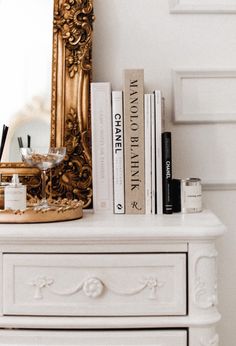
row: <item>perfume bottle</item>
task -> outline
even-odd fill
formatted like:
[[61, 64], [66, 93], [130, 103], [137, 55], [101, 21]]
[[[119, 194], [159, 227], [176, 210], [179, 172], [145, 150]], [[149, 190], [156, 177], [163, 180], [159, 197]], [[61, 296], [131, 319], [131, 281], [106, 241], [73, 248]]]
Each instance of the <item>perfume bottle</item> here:
[[19, 180], [18, 174], [13, 174], [12, 180], [10, 184], [5, 187], [4, 202], [5, 209], [20, 210], [25, 210], [26, 208], [26, 186], [21, 184]]

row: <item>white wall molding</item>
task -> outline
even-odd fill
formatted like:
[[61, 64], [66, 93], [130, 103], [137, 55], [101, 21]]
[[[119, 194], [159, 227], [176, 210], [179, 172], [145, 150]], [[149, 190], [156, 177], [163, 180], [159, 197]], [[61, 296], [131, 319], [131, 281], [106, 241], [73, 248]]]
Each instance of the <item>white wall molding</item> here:
[[203, 187], [203, 191], [231, 191], [236, 190], [236, 181], [229, 182], [217, 181], [208, 181], [204, 182], [203, 180], [202, 187]]
[[236, 122], [236, 101], [234, 93], [236, 89], [236, 70], [218, 70], [176, 69], [173, 71], [174, 97], [175, 110], [174, 121], [177, 123], [232, 123]]
[[228, 1], [222, 0], [214, 0], [210, 1], [202, 0], [195, 0], [195, 2], [192, 1], [194, 0], [169, 0], [170, 9], [170, 13], [187, 13], [185, 14], [197, 13], [201, 14], [202, 13], [223, 14], [229, 14], [236, 13], [236, 0], [226, 0]]

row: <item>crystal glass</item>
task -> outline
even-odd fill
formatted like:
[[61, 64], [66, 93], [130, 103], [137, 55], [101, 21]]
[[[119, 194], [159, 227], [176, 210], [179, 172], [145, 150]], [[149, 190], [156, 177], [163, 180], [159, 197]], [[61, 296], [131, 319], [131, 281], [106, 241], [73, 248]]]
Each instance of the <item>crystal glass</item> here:
[[66, 147], [55, 147], [47, 148], [41, 147], [43, 148], [21, 148], [22, 160], [27, 163], [31, 166], [37, 167], [41, 170], [42, 186], [42, 198], [40, 203], [37, 209], [45, 209], [49, 208], [49, 206], [46, 197], [46, 173], [48, 169], [50, 169], [60, 163], [64, 159], [66, 152]]

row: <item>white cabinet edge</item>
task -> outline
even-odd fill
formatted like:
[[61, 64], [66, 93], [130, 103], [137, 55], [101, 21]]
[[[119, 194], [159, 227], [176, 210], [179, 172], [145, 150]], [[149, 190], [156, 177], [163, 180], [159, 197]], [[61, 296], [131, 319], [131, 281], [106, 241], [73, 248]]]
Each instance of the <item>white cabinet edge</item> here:
[[83, 330], [92, 329], [112, 329], [116, 328], [121, 329], [144, 328], [171, 328], [204, 327], [213, 325], [219, 322], [222, 316], [217, 312], [210, 314], [210, 316], [206, 314], [200, 317], [198, 316], [194, 317], [184, 316], [163, 316], [157, 317], [155, 316], [151, 317], [143, 316], [142, 318], [138, 317], [72, 317], [63, 317], [29, 316], [4, 316], [0, 317], [0, 322], [1, 328], [14, 328], [31, 329], [35, 328], [44, 329], [85, 329]]
[[65, 331], [53, 331], [49, 332], [43, 331], [0, 331], [0, 337], [4, 344], [5, 345], [16, 345], [15, 342], [17, 340], [17, 346], [35, 345], [35, 342], [45, 345], [52, 345], [61, 346], [66, 345], [70, 346], [79, 345], [95, 345], [97, 346], [106, 344], [113, 345], [135, 345], [135, 340], [140, 340], [138, 345], [149, 346], [156, 345], [183, 346], [187, 345], [187, 330], [178, 330], [174, 329], [167, 331], [162, 330], [150, 331], [149, 330], [143, 331]]

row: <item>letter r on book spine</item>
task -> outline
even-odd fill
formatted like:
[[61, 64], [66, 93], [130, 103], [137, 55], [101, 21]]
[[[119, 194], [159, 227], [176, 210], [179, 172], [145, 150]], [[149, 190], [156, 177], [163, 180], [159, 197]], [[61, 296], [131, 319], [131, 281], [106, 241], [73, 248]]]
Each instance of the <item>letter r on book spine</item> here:
[[112, 121], [113, 137], [112, 136], [113, 143], [113, 185], [114, 201], [114, 205], [113, 209], [115, 214], [124, 214], [125, 209], [124, 200], [124, 145], [123, 122], [123, 95], [122, 91], [112, 91]]
[[136, 69], [132, 70], [124, 70], [124, 119], [125, 163], [125, 206], [127, 214], [145, 214], [145, 178], [144, 169], [145, 171], [144, 162], [144, 107], [143, 103], [144, 93], [144, 69]]
[[111, 84], [107, 82], [108, 83], [91, 83], [91, 113], [92, 135], [92, 155], [93, 199], [93, 207], [95, 212], [107, 211], [112, 212], [113, 200], [112, 175], [112, 136], [111, 113]]

